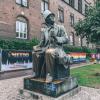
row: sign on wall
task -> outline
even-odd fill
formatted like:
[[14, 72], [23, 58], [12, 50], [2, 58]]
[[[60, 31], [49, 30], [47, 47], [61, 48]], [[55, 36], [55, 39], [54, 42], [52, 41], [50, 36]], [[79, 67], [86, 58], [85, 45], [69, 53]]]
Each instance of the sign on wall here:
[[72, 59], [73, 63], [84, 62], [86, 61], [86, 53], [70, 53], [70, 55]]
[[32, 51], [22, 50], [2, 50], [2, 58], [1, 71], [11, 70], [18, 69], [28, 68], [32, 68]]

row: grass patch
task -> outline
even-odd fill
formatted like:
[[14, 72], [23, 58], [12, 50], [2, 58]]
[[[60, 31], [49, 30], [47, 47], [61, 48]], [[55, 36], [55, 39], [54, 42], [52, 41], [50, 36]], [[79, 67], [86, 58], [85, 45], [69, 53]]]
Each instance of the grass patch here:
[[100, 64], [95, 64], [91, 65], [85, 66], [79, 68], [71, 69], [71, 75], [77, 78], [78, 80], [79, 85], [84, 86], [86, 86], [96, 88], [100, 88], [100, 74], [99, 76], [100, 70]]

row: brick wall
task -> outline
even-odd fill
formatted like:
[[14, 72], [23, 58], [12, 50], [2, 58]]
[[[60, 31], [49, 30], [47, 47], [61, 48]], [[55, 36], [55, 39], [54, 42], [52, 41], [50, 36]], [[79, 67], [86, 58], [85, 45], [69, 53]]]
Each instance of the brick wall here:
[[16, 4], [16, 0], [0, 0], [0, 36], [4, 37], [7, 36], [5, 37], [10, 37], [14, 38], [16, 37], [16, 33], [15, 31], [16, 29], [15, 28], [17, 15], [18, 16], [20, 15], [26, 17], [28, 19], [29, 25], [29, 38], [36, 37], [40, 37], [41, 20], [41, 12], [40, 14], [41, 9], [40, 2], [42, 1], [38, 0], [28, 0], [30, 1], [29, 4], [29, 8], [23, 7], [19, 6], [21, 5]]
[[[26, 17], [28, 19], [29, 25], [28, 24], [29, 28], [29, 37], [28, 35], [29, 39], [30, 39], [35, 37], [40, 38], [41, 24], [43, 21], [41, 15], [41, 0], [29, 0], [29, 6], [28, 8], [24, 7], [19, 6], [21, 5], [16, 4], [16, 0], [0, 0], [0, 37], [15, 38], [16, 38], [16, 20], [17, 16], [21, 15], [22, 16]], [[49, 7], [52, 12], [56, 14], [56, 22], [57, 24], [61, 24], [65, 26], [66, 30], [66, 33], [67, 31], [69, 37], [74, 33], [75, 35], [75, 30], [74, 29], [70, 24], [70, 13], [74, 13], [75, 23], [80, 19], [84, 19], [85, 18], [84, 13], [85, 6], [84, 5], [87, 2], [88, 3], [92, 2], [92, 6], [93, 4], [93, 0], [83, 0], [83, 9], [83, 14], [82, 14], [77, 11], [67, 4], [69, 2], [69, 0], [66, 0], [66, 1], [67, 3], [63, 2], [62, 0], [50, 0], [49, 5], [50, 3]], [[64, 10], [64, 23], [60, 23], [58, 20], [58, 8], [59, 6], [63, 8]], [[79, 37], [77, 37], [75, 36], [75, 45], [79, 46], [80, 45], [79, 42]], [[77, 10], [77, 4], [78, 0], [75, 0], [75, 7]], [[86, 40], [84, 39], [83, 45], [86, 45]]]

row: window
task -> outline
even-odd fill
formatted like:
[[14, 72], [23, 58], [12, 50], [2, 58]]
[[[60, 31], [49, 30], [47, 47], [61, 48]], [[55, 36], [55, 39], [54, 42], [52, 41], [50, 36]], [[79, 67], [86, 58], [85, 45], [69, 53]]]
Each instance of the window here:
[[73, 36], [70, 36], [70, 45], [73, 45]]
[[71, 13], [70, 16], [70, 22], [71, 26], [74, 26], [74, 14]]
[[16, 3], [21, 4], [21, 0], [16, 0]]
[[81, 43], [81, 41], [80, 36], [79, 38], [79, 47]]
[[70, 45], [73, 45], [74, 47], [75, 43], [75, 37], [73, 31], [71, 34], [73, 35], [70, 35]]
[[28, 5], [28, 0], [16, 0], [16, 4], [17, 3], [23, 6], [27, 7]]
[[78, 0], [78, 10], [81, 14], [82, 12], [82, 0]]
[[78, 42], [79, 46], [83, 46], [83, 42], [82, 37], [79, 37]]
[[27, 29], [28, 31], [27, 26], [27, 20], [26, 19], [22, 17], [18, 17], [16, 21], [16, 38], [25, 39], [27, 39], [27, 31], [28, 33]]
[[28, 5], [28, 1], [26, 0], [22, 0], [22, 2], [23, 6], [27, 6]]
[[58, 11], [58, 20], [62, 23], [64, 23], [64, 9], [63, 8], [59, 8]]
[[74, 0], [69, 0], [69, 5], [73, 7], [74, 9]]
[[41, 13], [45, 12], [44, 11], [49, 9], [49, 1], [47, 0], [42, 0], [41, 5]]

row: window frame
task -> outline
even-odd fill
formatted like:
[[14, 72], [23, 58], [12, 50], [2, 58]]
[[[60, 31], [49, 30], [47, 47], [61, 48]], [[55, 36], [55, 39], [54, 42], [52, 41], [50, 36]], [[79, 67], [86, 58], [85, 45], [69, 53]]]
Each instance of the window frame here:
[[81, 14], [83, 9], [82, 1], [83, 0], [78, 0], [78, 10]]
[[27, 5], [24, 5], [23, 2], [25, 1], [21, 0], [20, 1], [22, 2], [18, 3], [17, 1], [18, 0], [14, 1], [17, 3], [15, 4], [21, 5], [19, 6], [29, 8], [29, 1], [27, 0]]
[[59, 7], [58, 10], [58, 21], [62, 23], [64, 23], [64, 9], [61, 7]]
[[75, 21], [74, 14], [72, 12], [70, 15], [70, 24], [73, 28]]
[[[42, 0], [41, 3], [41, 12], [42, 14], [45, 10], [49, 10], [49, 0]], [[46, 9], [46, 3], [48, 5], [48, 9]], [[43, 6], [42, 4], [43, 2]]]
[[[24, 18], [26, 20], [26, 22], [22, 21], [18, 19], [16, 20], [16, 38], [18, 38], [18, 39], [28, 39], [28, 21], [24, 17], [21, 17]], [[26, 30], [26, 32], [24, 32], [24, 29]], [[26, 37], [24, 37], [26, 35]], [[22, 34], [22, 37], [21, 34]], [[17, 23], [19, 23], [17, 24]], [[17, 29], [18, 28], [18, 30]], [[17, 34], [19, 34], [17, 35]], [[19, 25], [18, 24], [19, 24]], [[18, 26], [17, 25], [18, 25]]]
[[74, 8], [75, 8], [75, 0], [69, 0], [69, 5]]

